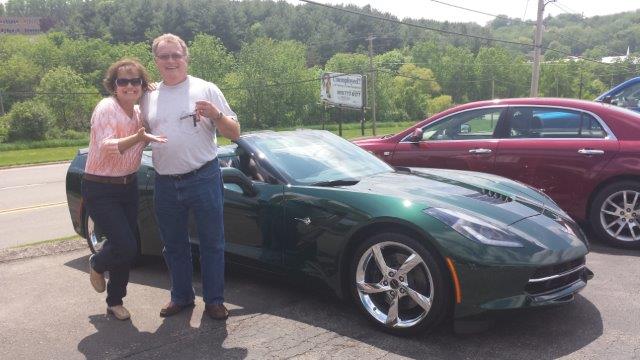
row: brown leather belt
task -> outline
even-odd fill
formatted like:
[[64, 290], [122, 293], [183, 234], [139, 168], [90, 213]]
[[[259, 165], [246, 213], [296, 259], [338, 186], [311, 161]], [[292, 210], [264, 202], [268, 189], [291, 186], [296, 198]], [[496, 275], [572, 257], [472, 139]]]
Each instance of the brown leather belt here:
[[207, 162], [200, 167], [196, 169], [186, 173], [182, 174], [175, 174], [163, 175], [161, 176], [166, 176], [171, 178], [175, 180], [183, 180], [195, 175], [200, 171], [209, 165], [213, 163], [216, 158], [214, 158], [214, 159]]
[[116, 177], [102, 176], [86, 173], [83, 176], [84, 179], [90, 181], [108, 184], [128, 184], [132, 182], [136, 179], [136, 172], [125, 176]]

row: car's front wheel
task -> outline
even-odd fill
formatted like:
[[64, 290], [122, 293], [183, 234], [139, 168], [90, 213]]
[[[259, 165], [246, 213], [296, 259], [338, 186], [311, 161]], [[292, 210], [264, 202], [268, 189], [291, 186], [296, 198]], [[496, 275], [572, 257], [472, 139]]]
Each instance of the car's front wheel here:
[[640, 247], [640, 183], [635, 181], [621, 181], [609, 185], [602, 189], [596, 196], [591, 207], [590, 216], [590, 221], [596, 233], [604, 240], [613, 245], [623, 247]]
[[413, 238], [399, 233], [384, 233], [374, 236], [362, 243], [355, 254], [350, 275], [351, 290], [356, 303], [373, 322], [385, 330], [400, 335], [431, 330], [443, 320], [447, 313], [451, 299], [451, 292], [444, 267], [429, 250]]

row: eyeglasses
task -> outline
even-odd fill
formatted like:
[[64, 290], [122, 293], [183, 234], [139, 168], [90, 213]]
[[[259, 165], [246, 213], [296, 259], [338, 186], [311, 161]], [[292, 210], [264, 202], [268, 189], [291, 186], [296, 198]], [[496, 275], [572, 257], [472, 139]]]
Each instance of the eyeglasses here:
[[176, 60], [180, 60], [184, 58], [184, 54], [174, 53], [172, 54], [166, 54], [156, 55], [156, 58], [163, 61], [166, 61], [170, 59], [175, 61]]
[[117, 86], [124, 87], [130, 84], [133, 86], [141, 86], [143, 82], [142, 78], [116, 78], [115, 83]]

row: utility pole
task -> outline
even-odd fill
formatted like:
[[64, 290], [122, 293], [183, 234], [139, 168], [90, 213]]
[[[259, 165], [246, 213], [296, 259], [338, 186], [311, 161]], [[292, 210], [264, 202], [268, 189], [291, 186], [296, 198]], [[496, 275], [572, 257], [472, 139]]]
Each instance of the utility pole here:
[[495, 99], [495, 78], [492, 78], [491, 96], [492, 99]]
[[0, 91], [0, 116], [1, 116], [5, 115], [4, 106], [3, 104], [2, 91]]
[[368, 41], [369, 39], [369, 60], [371, 79], [372, 79], [371, 84], [371, 89], [372, 97], [371, 95], [372, 103], [372, 132], [375, 137], [376, 133], [376, 98], [375, 91], [376, 81], [375, 72], [373, 66], [373, 39], [375, 39], [372, 34], [369, 34]]
[[530, 95], [532, 97], [538, 97], [538, 89], [540, 70], [540, 63], [541, 49], [542, 37], [543, 23], [542, 25], [543, 18], [544, 8], [547, 3], [556, 1], [557, 0], [547, 0], [547, 2], [543, 0], [538, 0], [538, 6], [536, 28], [534, 39], [534, 53], [532, 75]]

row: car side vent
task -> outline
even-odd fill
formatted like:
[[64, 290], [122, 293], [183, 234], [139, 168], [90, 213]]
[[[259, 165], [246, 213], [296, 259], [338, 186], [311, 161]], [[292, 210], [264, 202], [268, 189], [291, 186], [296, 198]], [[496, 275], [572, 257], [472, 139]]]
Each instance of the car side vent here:
[[496, 204], [507, 203], [513, 201], [513, 199], [506, 195], [500, 194], [500, 193], [485, 189], [481, 189], [480, 192], [472, 194], [467, 195], [467, 197], [473, 198], [477, 200], [491, 203]]

